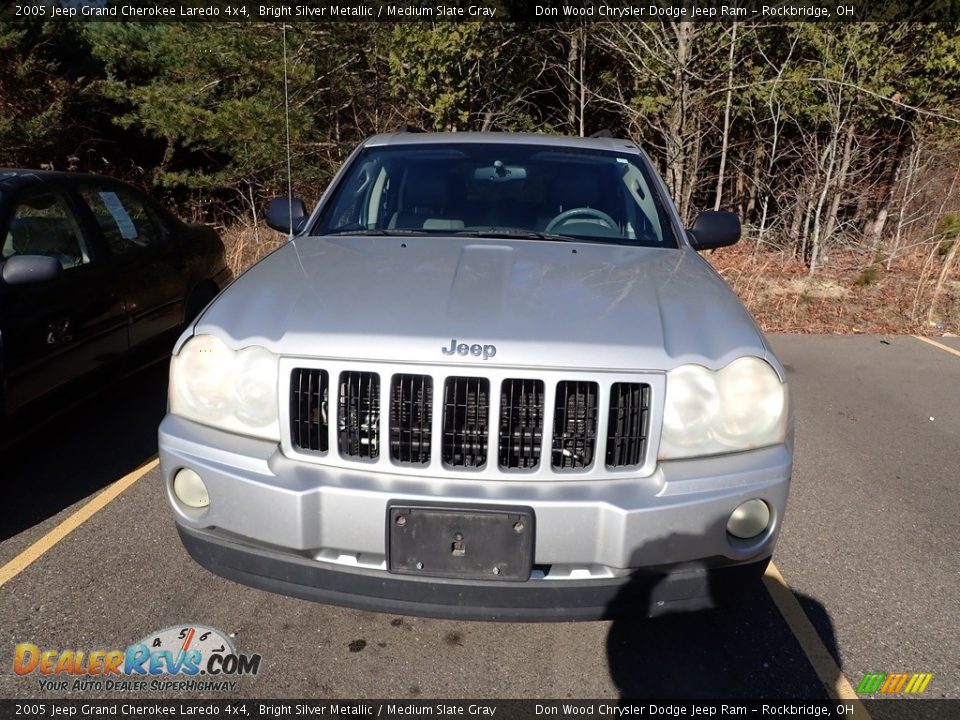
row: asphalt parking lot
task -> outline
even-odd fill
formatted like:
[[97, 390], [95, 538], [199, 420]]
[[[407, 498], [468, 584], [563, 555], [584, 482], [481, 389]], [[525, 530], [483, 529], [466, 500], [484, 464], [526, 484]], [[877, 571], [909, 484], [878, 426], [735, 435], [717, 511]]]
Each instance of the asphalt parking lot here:
[[[802, 622], [787, 619], [769, 582], [735, 608], [655, 619], [565, 624], [493, 624], [431, 620], [349, 610], [304, 602], [241, 586], [211, 575], [191, 561], [180, 545], [154, 468], [52, 546], [34, 546], [63, 522], [75, 523], [75, 513], [102, 490], [150, 460], [156, 451], [156, 427], [165, 409], [165, 367], [147, 371], [53, 422], [0, 458], [5, 500], [0, 507], [0, 578], [10, 576], [0, 590], [0, 698], [63, 697], [39, 688], [36, 676], [18, 677], [12, 671], [14, 645], [27, 641], [43, 648], [121, 649], [156, 629], [196, 622], [233, 634], [238, 650], [263, 655], [260, 674], [242, 680], [232, 697], [311, 698], [614, 698], [620, 696], [670, 698], [828, 698], [869, 672], [933, 672], [925, 697], [960, 698], [960, 536], [960, 492], [960, 355], [910, 337], [771, 336], [772, 344], [788, 368], [797, 421], [797, 452], [791, 499], [774, 562], [816, 633], [804, 638]], [[960, 344], [943, 338], [942, 346], [960, 350]], [[826, 678], [834, 664], [843, 674]], [[37, 559], [26, 565], [24, 551]]]

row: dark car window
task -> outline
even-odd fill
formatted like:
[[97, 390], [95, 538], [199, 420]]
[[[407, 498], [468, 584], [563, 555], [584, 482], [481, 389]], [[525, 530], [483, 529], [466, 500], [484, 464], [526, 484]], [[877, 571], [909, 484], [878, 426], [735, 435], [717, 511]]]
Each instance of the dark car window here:
[[677, 247], [669, 221], [648, 169], [635, 154], [570, 147], [496, 143], [450, 143], [368, 148], [361, 152], [339, 183], [315, 233], [319, 234], [399, 231], [442, 234], [511, 232], [547, 233], [588, 240], [661, 247]]
[[15, 207], [6, 231], [2, 247], [3, 260], [15, 255], [42, 255], [56, 257], [65, 270], [90, 262], [89, 247], [78, 220], [62, 194], [54, 189], [47, 188], [26, 193]]
[[109, 248], [113, 254], [120, 254], [159, 243], [165, 235], [163, 228], [147, 207], [146, 203], [133, 193], [122, 188], [85, 186], [80, 188], [80, 193], [91, 209], [100, 227]]

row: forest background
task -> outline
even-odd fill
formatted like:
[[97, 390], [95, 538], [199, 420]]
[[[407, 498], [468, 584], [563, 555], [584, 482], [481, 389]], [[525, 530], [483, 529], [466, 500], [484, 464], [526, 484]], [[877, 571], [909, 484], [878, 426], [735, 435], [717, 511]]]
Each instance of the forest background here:
[[375, 23], [147, 23], [90, 23], [38, 20], [0, 25], [0, 165], [104, 173], [141, 185], [185, 217], [218, 226], [235, 272], [242, 270], [285, 239], [262, 224], [264, 205], [287, 188], [284, 113], [284, 41], [286, 46], [294, 194], [314, 203], [338, 166], [362, 138], [407, 123], [434, 130], [495, 130], [587, 135], [603, 128], [643, 144], [663, 175], [686, 222], [705, 209], [733, 209], [745, 222], [742, 243], [707, 255], [768, 331], [960, 333], [960, 25], [906, 23], [505, 23], [501, 22]]

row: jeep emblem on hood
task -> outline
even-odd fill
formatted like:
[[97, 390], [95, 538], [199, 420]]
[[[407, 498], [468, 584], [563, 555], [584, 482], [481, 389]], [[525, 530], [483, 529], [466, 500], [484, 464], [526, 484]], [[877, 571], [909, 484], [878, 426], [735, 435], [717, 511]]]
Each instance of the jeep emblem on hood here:
[[475, 344], [469, 345], [465, 343], [458, 344], [455, 338], [451, 340], [449, 348], [445, 347], [441, 347], [441, 351], [446, 355], [452, 355], [456, 354], [462, 356], [472, 355], [476, 357], [482, 356], [484, 360], [494, 357], [497, 351], [495, 345], [489, 344], [485, 345]]

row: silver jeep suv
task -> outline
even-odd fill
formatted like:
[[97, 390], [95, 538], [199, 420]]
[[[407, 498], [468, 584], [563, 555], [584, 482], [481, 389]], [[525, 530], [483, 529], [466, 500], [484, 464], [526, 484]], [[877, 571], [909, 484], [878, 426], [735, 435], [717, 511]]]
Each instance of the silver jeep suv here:
[[226, 288], [180, 338], [172, 357], [168, 413], [158, 432], [162, 475], [182, 541], [195, 561], [226, 578], [285, 594], [377, 611], [492, 620], [573, 620], [706, 607], [762, 574], [773, 550], [785, 508], [792, 468], [792, 426], [784, 371], [740, 301], [696, 251], [737, 242], [741, 225], [731, 213], [704, 212], [687, 231], [647, 155], [630, 140], [479, 133], [434, 134], [405, 131], [371, 137], [351, 155], [309, 217], [301, 201], [285, 198], [270, 205], [268, 224], [296, 236]]

